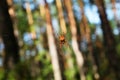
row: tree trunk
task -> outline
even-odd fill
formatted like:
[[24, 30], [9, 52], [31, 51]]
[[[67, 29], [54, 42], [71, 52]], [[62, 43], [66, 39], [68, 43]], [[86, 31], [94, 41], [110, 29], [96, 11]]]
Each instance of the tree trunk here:
[[45, 16], [46, 20], [46, 26], [48, 41], [49, 49], [51, 57], [53, 69], [54, 77], [55, 80], [62, 80], [62, 76], [61, 72], [60, 68], [61, 70], [60, 66], [59, 59], [56, 46], [55, 45], [55, 39], [53, 34], [53, 30], [52, 26], [50, 13], [48, 5], [46, 1], [46, 0], [45, 1], [45, 9], [46, 15], [45, 13], [46, 17]]
[[85, 77], [83, 69], [84, 60], [81, 52], [79, 49], [77, 41], [77, 32], [76, 25], [73, 12], [72, 9], [71, 0], [64, 0], [65, 5], [68, 15], [69, 22], [70, 24], [70, 28], [72, 36], [72, 44], [73, 50], [75, 54], [76, 58], [76, 60], [78, 67], [80, 75], [80, 79], [83, 80], [85, 80]]
[[108, 20], [107, 21], [107, 16], [105, 12], [104, 1], [102, 0], [97, 1], [99, 0], [95, 0], [96, 4], [98, 8], [99, 15], [101, 20], [101, 27], [103, 31], [104, 42], [106, 53], [107, 58], [108, 56], [110, 69], [109, 71], [111, 71], [115, 72], [117, 80], [119, 80], [120, 78], [120, 66], [118, 65], [118, 61], [120, 61], [120, 59], [118, 57], [115, 49], [116, 45], [114, 37], [112, 32], [111, 27]]
[[17, 64], [19, 61], [20, 56], [19, 55], [19, 46], [17, 40], [17, 39], [14, 34], [13, 25], [12, 21], [8, 12], [9, 6], [8, 8], [7, 0], [0, 0], [0, 33], [2, 37], [4, 45], [5, 45], [5, 50], [4, 63], [4, 67], [7, 71], [8, 70], [14, 65], [12, 64]]
[[60, 23], [61, 31], [64, 33], [68, 32], [67, 31], [65, 22], [63, 12], [61, 1], [62, 0], [56, 0], [56, 5], [58, 10], [58, 14]]
[[95, 62], [93, 55], [93, 48], [91, 38], [90, 34], [91, 36], [90, 27], [88, 23], [87, 19], [84, 12], [84, 4], [82, 0], [80, 0], [78, 1], [81, 9], [82, 18], [81, 23], [80, 29], [81, 29], [85, 32], [81, 34], [83, 35], [81, 36], [83, 40], [83, 38], [85, 38], [87, 42], [88, 50], [88, 56], [87, 56], [92, 65], [92, 67], [91, 67], [93, 72], [93, 76], [97, 74], [98, 74], [96, 69], [94, 68], [98, 66], [96, 65]]

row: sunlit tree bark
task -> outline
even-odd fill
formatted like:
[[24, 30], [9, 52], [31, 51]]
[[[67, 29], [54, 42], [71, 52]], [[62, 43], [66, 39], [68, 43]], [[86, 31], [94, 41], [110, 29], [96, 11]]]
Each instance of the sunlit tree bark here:
[[44, 4], [45, 6], [44, 2], [41, 2], [39, 5], [40, 12], [40, 16], [43, 17], [45, 16]]
[[30, 32], [33, 40], [34, 39], [36, 38], [36, 34], [34, 29], [33, 26], [34, 28], [33, 24], [34, 22], [31, 9], [30, 7], [30, 3], [26, 3], [26, 11], [28, 20], [29, 28], [27, 29], [30, 29]]
[[96, 6], [97, 4], [99, 14], [101, 21], [101, 27], [103, 31], [104, 41], [105, 48], [106, 52], [106, 56], [108, 57], [109, 61], [109, 69], [110, 67], [109, 71], [115, 70], [113, 71], [116, 75], [116, 78], [119, 79], [120, 79], [120, 74], [119, 76], [120, 72], [119, 74], [120, 70], [120, 66], [118, 64], [119, 59], [120, 60], [117, 55], [115, 47], [116, 47], [116, 45], [114, 37], [112, 32], [111, 27], [108, 20], [107, 21], [107, 16], [105, 12], [104, 0], [103, 2], [103, 0], [97, 1], [99, 0], [95, 0]]
[[[7, 0], [0, 0], [0, 31], [3, 41], [3, 42], [5, 46], [5, 50], [4, 63], [4, 67], [6, 71], [10, 69], [13, 65], [18, 63], [20, 59], [19, 58], [19, 48], [18, 44], [17, 39], [14, 34], [13, 25], [12, 21], [8, 12], [9, 6], [8, 8]], [[7, 78], [7, 75], [6, 76]]]
[[30, 5], [30, 3], [26, 3], [26, 10], [27, 14], [28, 22], [30, 26], [33, 24], [33, 19], [31, 10]]
[[54, 79], [57, 80], [62, 80], [61, 71], [60, 70], [59, 59], [58, 61], [59, 57], [58, 59], [57, 49], [55, 45], [55, 41], [54, 37], [53, 32], [51, 21], [49, 8], [47, 3], [45, 0], [45, 9], [46, 15], [45, 13], [46, 17], [46, 26], [48, 39], [48, 43], [51, 57], [52, 61], [53, 69], [54, 75]]
[[14, 33], [17, 38], [18, 38], [19, 32], [18, 34], [17, 21], [16, 16], [14, 8], [13, 0], [7, 0], [8, 5], [9, 7], [8, 11], [12, 20], [13, 24]]
[[[62, 7], [62, 0], [56, 0], [56, 4], [58, 11], [59, 22], [60, 22], [61, 33], [65, 35], [67, 32], [66, 25], [63, 13], [64, 13]], [[64, 70], [69, 68], [67, 67], [71, 68], [69, 67], [73, 68], [70, 66], [68, 66], [67, 59], [67, 58], [62, 50], [62, 48], [60, 48], [58, 49], [59, 53], [64, 54], [59, 56], [63, 57], [61, 59], [63, 63], [61, 66], [63, 66], [64, 64], [64, 66], [63, 70], [66, 71]], [[71, 56], [71, 54], [69, 52], [67, 55]], [[68, 43], [66, 41], [67, 47], [68, 45]], [[64, 75], [62, 76], [64, 77]], [[68, 47], [68, 48], [69, 48], [70, 47]], [[72, 65], [72, 62], [71, 63]], [[65, 79], [66, 78], [64, 78], [64, 79]]]
[[56, 0], [56, 5], [58, 10], [58, 14], [60, 22], [60, 26], [63, 33], [66, 33], [67, 32], [66, 27], [66, 26], [63, 13], [62, 7], [61, 0]]
[[76, 25], [73, 12], [72, 9], [71, 0], [64, 0], [65, 5], [68, 15], [70, 26], [72, 37], [72, 45], [74, 53], [75, 53], [76, 59], [77, 64], [79, 69], [80, 75], [81, 80], [85, 80], [85, 78], [84, 73], [82, 69], [83, 69], [84, 60], [81, 52], [79, 49], [77, 42], [77, 34]]

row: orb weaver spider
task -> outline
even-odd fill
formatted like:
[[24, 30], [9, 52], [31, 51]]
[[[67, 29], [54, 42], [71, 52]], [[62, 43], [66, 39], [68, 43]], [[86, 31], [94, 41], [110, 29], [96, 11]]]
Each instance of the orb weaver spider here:
[[66, 39], [65, 33], [61, 33], [63, 34], [60, 34], [58, 38], [59, 40], [59, 44], [61, 49], [63, 45], [69, 46], [68, 45], [68, 43]]

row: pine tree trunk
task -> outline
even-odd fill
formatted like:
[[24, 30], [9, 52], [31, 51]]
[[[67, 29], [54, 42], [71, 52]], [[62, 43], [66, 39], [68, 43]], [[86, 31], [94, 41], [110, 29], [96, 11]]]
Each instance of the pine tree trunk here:
[[72, 44], [73, 50], [75, 54], [76, 58], [76, 60], [78, 67], [80, 75], [80, 79], [83, 80], [85, 80], [85, 77], [83, 67], [84, 61], [81, 51], [79, 49], [77, 41], [77, 34], [76, 23], [74, 17], [73, 10], [72, 9], [71, 0], [64, 0], [65, 5], [68, 15], [69, 22], [70, 24], [70, 28], [72, 36]]
[[88, 51], [88, 56], [87, 56], [90, 61], [92, 65], [92, 67], [91, 67], [93, 71], [93, 76], [97, 74], [98, 74], [96, 69], [94, 68], [97, 67], [96, 62], [95, 64], [95, 60], [93, 56], [93, 48], [91, 38], [90, 34], [91, 36], [90, 27], [88, 23], [87, 19], [84, 12], [84, 4], [82, 0], [80, 0], [78, 1], [81, 9], [82, 18], [81, 23], [82, 26], [80, 26], [80, 30], [81, 29], [85, 32], [83, 32], [81, 37], [83, 38], [81, 39], [85, 38], [87, 42], [88, 49], [89, 53]]
[[66, 33], [67, 31], [65, 22], [63, 12], [61, 1], [62, 0], [56, 0], [56, 4], [58, 11], [58, 13], [60, 24], [61, 29], [63, 33]]
[[60, 68], [64, 66], [63, 64], [63, 66], [59, 65], [63, 63], [63, 61], [61, 62], [60, 56], [57, 51], [57, 48], [55, 43], [55, 39], [52, 26], [50, 13], [48, 3], [47, 4], [46, 0], [45, 1], [45, 9], [46, 15], [45, 13], [46, 19], [46, 26], [48, 41], [49, 49], [51, 57], [52, 64], [53, 68], [54, 78], [56, 80], [64, 80], [63, 77], [63, 72], [65, 71], [61, 70], [64, 68]]
[[19, 52], [19, 48], [16, 36], [14, 34], [13, 25], [12, 21], [8, 12], [9, 6], [8, 8], [7, 0], [0, 0], [0, 33], [2, 37], [4, 45], [5, 45], [5, 51], [4, 62], [4, 66], [5, 70], [9, 70], [13, 65], [18, 63], [20, 59]]
[[99, 15], [101, 20], [101, 27], [103, 31], [104, 42], [106, 53], [107, 58], [108, 56], [109, 61], [110, 71], [113, 71], [116, 75], [117, 80], [119, 80], [120, 78], [120, 66], [118, 64], [120, 60], [117, 55], [116, 50], [115, 46], [116, 48], [116, 43], [112, 32], [111, 27], [108, 20], [107, 21], [107, 16], [105, 12], [105, 10], [104, 1], [102, 0], [97, 1], [99, 0], [95, 0], [96, 4], [98, 8]]

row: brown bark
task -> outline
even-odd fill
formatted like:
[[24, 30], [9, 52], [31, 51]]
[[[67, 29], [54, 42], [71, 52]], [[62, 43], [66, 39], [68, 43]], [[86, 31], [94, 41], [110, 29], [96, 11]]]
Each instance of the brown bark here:
[[28, 22], [30, 26], [33, 24], [33, 19], [31, 10], [30, 5], [30, 3], [26, 3], [26, 10], [27, 14]]
[[81, 39], [85, 38], [87, 41], [88, 46], [87, 44], [88, 48], [88, 52], [89, 50], [88, 55], [88, 59], [91, 61], [92, 65], [93, 74], [95, 75], [98, 74], [96, 69], [94, 68], [97, 67], [97, 66], [94, 59], [93, 54], [93, 48], [91, 40], [91, 38], [90, 34], [91, 36], [90, 27], [89, 25], [86, 17], [84, 11], [84, 4], [82, 0], [80, 0], [78, 1], [81, 9], [82, 18], [81, 23], [80, 30], [81, 28], [81, 36], [82, 38]]
[[115, 47], [116, 47], [116, 43], [112, 32], [111, 27], [108, 20], [107, 21], [107, 16], [105, 12], [105, 10], [104, 1], [102, 0], [97, 1], [99, 0], [95, 0], [96, 6], [97, 4], [99, 14], [101, 21], [101, 27], [103, 31], [104, 42], [106, 53], [107, 58], [108, 56], [109, 62], [109, 67], [110, 65], [109, 69], [110, 67], [109, 71], [113, 71], [112, 70], [115, 72], [117, 80], [118, 79], [120, 79], [120, 66], [118, 64], [119, 59], [120, 60], [117, 55]]
[[57, 50], [55, 43], [54, 35], [53, 34], [53, 30], [51, 22], [51, 18], [49, 8], [47, 3], [46, 0], [45, 1], [45, 7], [46, 15], [45, 13], [46, 19], [46, 25], [47, 33], [48, 41], [49, 49], [51, 57], [53, 69], [54, 77], [55, 80], [62, 80], [61, 72], [60, 67], [58, 55]]
[[77, 32], [76, 25], [73, 12], [72, 9], [71, 0], [64, 0], [65, 5], [68, 15], [69, 22], [70, 24], [70, 28], [72, 36], [72, 44], [73, 50], [75, 54], [76, 58], [76, 60], [78, 67], [80, 75], [80, 79], [83, 80], [85, 80], [85, 77], [83, 69], [84, 60], [81, 52], [79, 49], [77, 42]]
[[17, 41], [17, 40], [14, 34], [13, 25], [12, 21], [8, 12], [8, 6], [6, 0], [0, 0], [0, 17], [1, 15], [0, 20], [0, 30], [1, 34], [5, 47], [5, 57], [4, 66], [5, 64], [7, 68], [8, 67], [8, 63], [7, 63], [9, 60], [9, 58], [12, 58], [14, 63], [18, 63], [19, 61], [19, 47]]
[[56, 5], [58, 10], [58, 14], [60, 23], [60, 26], [63, 33], [66, 33], [67, 32], [66, 27], [66, 26], [63, 13], [62, 7], [61, 0], [56, 0]]
[[[9, 6], [8, 8], [7, 0], [0, 0], [0, 33], [2, 37], [3, 42], [5, 46], [5, 50], [4, 63], [4, 67], [6, 71], [10, 69], [13, 65], [18, 63], [20, 59], [18, 58], [20, 58], [19, 55], [19, 48], [18, 44], [17, 39], [14, 34], [13, 25], [12, 21], [8, 12]], [[7, 79], [7, 75], [5, 75], [6, 77]]]

